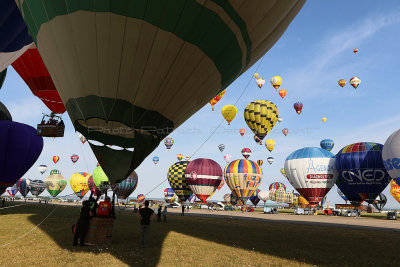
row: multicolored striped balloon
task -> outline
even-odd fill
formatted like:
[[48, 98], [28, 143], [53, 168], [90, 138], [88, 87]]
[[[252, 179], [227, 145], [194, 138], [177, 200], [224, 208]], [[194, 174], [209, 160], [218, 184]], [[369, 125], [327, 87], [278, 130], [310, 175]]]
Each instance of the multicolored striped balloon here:
[[145, 196], [143, 194], [139, 194], [137, 197], [137, 201], [140, 203], [141, 203], [145, 200]]
[[253, 161], [240, 159], [233, 161], [226, 166], [224, 171], [224, 175], [226, 183], [236, 197], [237, 197], [241, 204], [243, 204], [253, 195], [254, 191], [258, 189], [262, 179], [262, 171], [259, 165]]
[[190, 188], [203, 203], [205, 203], [206, 199], [211, 196], [220, 184], [222, 177], [222, 169], [218, 163], [210, 159], [201, 158], [191, 161], [187, 166], [185, 172], [186, 181]]
[[270, 183], [269, 190], [276, 189], [276, 190], [280, 189], [284, 189], [282, 190], [286, 191], [286, 187], [283, 183], [279, 182], [275, 182], [271, 184]]
[[125, 199], [129, 197], [134, 191], [136, 188], [138, 184], [138, 176], [136, 172], [134, 170], [131, 175], [126, 178], [126, 179], [119, 183], [118, 183], [114, 189], [114, 191], [120, 200], [121, 199]]

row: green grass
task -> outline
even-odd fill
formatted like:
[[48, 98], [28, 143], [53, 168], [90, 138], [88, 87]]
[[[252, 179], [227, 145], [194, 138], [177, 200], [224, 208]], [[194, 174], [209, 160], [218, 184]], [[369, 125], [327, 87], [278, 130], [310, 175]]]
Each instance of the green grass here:
[[[43, 224], [20, 240], [1, 248], [0, 266], [24, 266], [29, 265], [44, 266], [244, 266], [395, 266], [398, 261], [398, 248], [399, 236], [398, 232], [364, 230], [319, 226], [314, 226], [221, 218], [212, 218], [168, 215], [168, 223], [153, 223], [150, 234], [150, 249], [139, 249], [139, 225], [136, 217], [130, 210], [117, 213], [112, 245], [96, 247], [72, 247], [71, 225], [75, 223], [79, 212], [78, 207], [67, 207], [59, 206]], [[26, 233], [45, 218], [55, 207], [48, 205], [27, 205], [0, 211], [0, 246], [5, 244]]]

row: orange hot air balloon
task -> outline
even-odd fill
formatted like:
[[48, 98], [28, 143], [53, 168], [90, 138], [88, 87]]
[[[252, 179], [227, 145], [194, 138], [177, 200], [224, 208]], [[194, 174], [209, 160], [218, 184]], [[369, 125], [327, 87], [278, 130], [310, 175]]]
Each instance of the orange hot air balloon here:
[[354, 53], [356, 54], [358, 51], [358, 49], [354, 49], [353, 52]]
[[240, 134], [242, 137], [245, 133], [245, 129], [240, 129]]
[[282, 99], [286, 96], [287, 92], [285, 89], [280, 89], [279, 91], [279, 95], [283, 98]]
[[53, 156], [53, 158], [52, 158], [54, 163], [56, 164], [58, 162], [60, 158], [59, 156]]
[[223, 97], [226, 92], [226, 89], [225, 89], [222, 91], [215, 97], [208, 103], [210, 103], [212, 107], [212, 111], [214, 111], [214, 105]]
[[342, 79], [341, 78], [338, 82], [338, 84], [342, 87], [344, 87], [346, 84], [346, 80]]

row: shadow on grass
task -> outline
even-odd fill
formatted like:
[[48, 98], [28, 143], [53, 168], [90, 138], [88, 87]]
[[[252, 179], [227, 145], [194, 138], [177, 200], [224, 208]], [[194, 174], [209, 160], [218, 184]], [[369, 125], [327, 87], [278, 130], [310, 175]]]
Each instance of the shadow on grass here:
[[[372, 231], [321, 226], [300, 225], [259, 221], [231, 219], [227, 217], [223, 218], [215, 218], [169, 215], [167, 223], [153, 222], [150, 234], [150, 248], [146, 249], [139, 248], [140, 233], [139, 228], [139, 221], [131, 211], [118, 211], [115, 225], [112, 245], [95, 247], [72, 247], [72, 240], [71, 227], [75, 222], [79, 213], [79, 207], [66, 207], [60, 206], [38, 227], [55, 241], [60, 248], [73, 252], [108, 253], [129, 265], [155, 266], [159, 263], [165, 240], [170, 232], [174, 232], [212, 242], [245, 250], [258, 252], [263, 254], [314, 265], [355, 265], [362, 266], [366, 265], [392, 266], [396, 265], [399, 234], [385, 231]], [[0, 214], [23, 213], [29, 213], [36, 212], [28, 218], [35, 225], [39, 224], [55, 207], [50, 205], [34, 206], [28, 205], [23, 207], [0, 211]], [[198, 248], [203, 251], [208, 248]], [[206, 255], [210, 252], [204, 251]]]

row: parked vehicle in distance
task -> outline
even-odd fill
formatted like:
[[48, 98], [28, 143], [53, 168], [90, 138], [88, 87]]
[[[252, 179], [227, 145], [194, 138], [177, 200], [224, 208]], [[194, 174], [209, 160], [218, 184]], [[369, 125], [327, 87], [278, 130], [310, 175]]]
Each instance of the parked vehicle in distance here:
[[266, 207], [264, 207], [264, 214], [278, 214], [278, 212], [276, 208]]
[[236, 209], [231, 205], [225, 205], [224, 208], [224, 210], [229, 211], [233, 211]]
[[295, 209], [294, 210], [294, 214], [297, 215], [304, 215], [304, 209], [302, 208], [297, 208]]
[[359, 217], [359, 211], [357, 210], [347, 210], [344, 214], [343, 216], [348, 217]]
[[397, 216], [396, 212], [388, 212], [387, 215], [387, 219], [390, 220], [397, 220]]
[[177, 203], [173, 203], [166, 205], [166, 207], [171, 208], [177, 208], [181, 207], [181, 204]]

